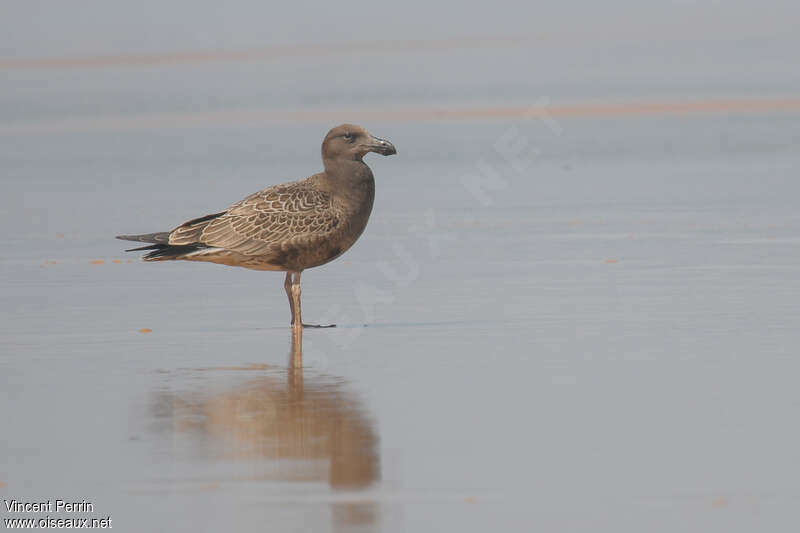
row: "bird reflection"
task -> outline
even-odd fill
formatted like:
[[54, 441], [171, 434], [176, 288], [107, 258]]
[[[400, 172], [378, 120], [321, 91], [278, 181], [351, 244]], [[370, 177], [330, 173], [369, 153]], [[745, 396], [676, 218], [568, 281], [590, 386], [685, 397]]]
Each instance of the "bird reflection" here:
[[[157, 426], [175, 436], [189, 436], [190, 449], [196, 447], [202, 461], [213, 459], [247, 463], [247, 478], [284, 482], [326, 482], [331, 488], [355, 490], [368, 487], [380, 478], [378, 438], [370, 420], [357, 397], [347, 389], [341, 379], [304, 371], [302, 364], [302, 329], [294, 328], [287, 368], [219, 388], [208, 394], [205, 389], [158, 394], [153, 405]], [[377, 524], [378, 511], [375, 503], [370, 502], [332, 503], [333, 530]], [[264, 367], [244, 367], [248, 369], [264, 374]], [[238, 370], [228, 367], [217, 370]]]

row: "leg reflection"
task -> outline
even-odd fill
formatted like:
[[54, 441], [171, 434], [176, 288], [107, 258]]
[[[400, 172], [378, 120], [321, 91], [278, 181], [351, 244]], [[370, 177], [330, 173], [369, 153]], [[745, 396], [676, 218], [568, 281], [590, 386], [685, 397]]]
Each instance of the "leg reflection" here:
[[[333, 489], [356, 489], [368, 487], [379, 478], [379, 460], [377, 454], [377, 439], [370, 424], [365, 423], [363, 417], [342, 416], [329, 421], [329, 451], [330, 460], [329, 483]], [[378, 522], [378, 506], [373, 502], [364, 503], [332, 503], [333, 531], [351, 531], [354, 526], [369, 528]], [[292, 399], [291, 404], [298, 405], [317, 401], [315, 391], [310, 391], [307, 398], [304, 388], [303, 376], [302, 329], [293, 329], [288, 373], [289, 393]], [[332, 414], [341, 407], [331, 403]], [[311, 413], [310, 405], [306, 405], [303, 410], [307, 413]], [[322, 413], [314, 409], [315, 417]]]
[[[378, 438], [373, 421], [358, 394], [354, 393], [342, 378], [321, 373], [312, 368], [303, 368], [302, 328], [293, 328], [287, 367], [281, 368], [250, 364], [230, 365], [236, 354], [225, 354], [226, 363], [215, 368], [192, 370], [187, 376], [171, 374], [167, 386], [154, 395], [152, 415], [156, 423], [151, 425], [156, 431], [165, 433], [167, 449], [180, 454], [180, 459], [192, 461], [192, 475], [213, 479], [216, 475], [225, 481], [238, 477], [243, 470], [249, 473], [245, 478], [278, 483], [326, 483], [332, 491], [357, 491], [368, 488], [380, 479], [380, 464]], [[379, 509], [376, 503], [362, 500], [357, 503], [332, 503], [330, 516], [335, 530], [347, 530], [356, 525], [370, 531], [379, 519]], [[242, 360], [247, 361], [252, 357], [248, 352]]]

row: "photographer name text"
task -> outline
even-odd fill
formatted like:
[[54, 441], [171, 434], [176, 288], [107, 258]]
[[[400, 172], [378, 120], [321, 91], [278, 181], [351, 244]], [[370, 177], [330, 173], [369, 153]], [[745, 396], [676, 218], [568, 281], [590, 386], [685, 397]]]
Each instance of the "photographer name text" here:
[[49, 499], [45, 501], [26, 502], [15, 500], [3, 500], [8, 513], [50, 513], [54, 512], [59, 513], [61, 512], [70, 513], [76, 512], [81, 513], [89, 513], [94, 511], [94, 505], [90, 502], [83, 500], [79, 502], [73, 502], [57, 499], [56, 498], [55, 503]]

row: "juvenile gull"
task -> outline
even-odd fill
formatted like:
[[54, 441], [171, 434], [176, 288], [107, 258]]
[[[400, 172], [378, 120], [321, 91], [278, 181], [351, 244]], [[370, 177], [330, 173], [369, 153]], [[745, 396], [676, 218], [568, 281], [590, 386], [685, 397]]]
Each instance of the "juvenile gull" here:
[[146, 261], [182, 260], [211, 262], [257, 270], [286, 271], [284, 286], [289, 300], [293, 328], [302, 328], [300, 294], [300, 278], [303, 270], [330, 262], [351, 247], [365, 229], [373, 205], [375, 186], [372, 172], [362, 159], [369, 151], [389, 156], [396, 153], [395, 147], [388, 141], [375, 137], [362, 127], [350, 124], [343, 124], [329, 131], [322, 144], [322, 156], [324, 171], [302, 180], [273, 186], [252, 194], [224, 211], [189, 220], [171, 231], [137, 235], [120, 235], [118, 239], [143, 242], [153, 244], [125, 251], [151, 250], [142, 258]]

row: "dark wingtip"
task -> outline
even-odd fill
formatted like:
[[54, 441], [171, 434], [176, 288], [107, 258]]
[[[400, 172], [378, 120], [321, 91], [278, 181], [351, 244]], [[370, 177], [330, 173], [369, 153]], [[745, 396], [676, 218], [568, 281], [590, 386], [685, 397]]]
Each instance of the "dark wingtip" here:
[[147, 250], [159, 250], [165, 247], [167, 245], [157, 244], [152, 244], [154, 245], [149, 245], [141, 247], [130, 249], [123, 250], [126, 252], [136, 251]]

